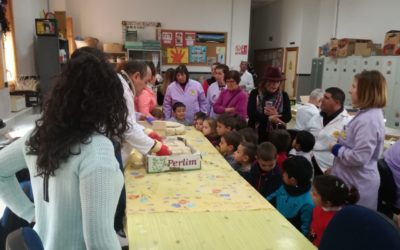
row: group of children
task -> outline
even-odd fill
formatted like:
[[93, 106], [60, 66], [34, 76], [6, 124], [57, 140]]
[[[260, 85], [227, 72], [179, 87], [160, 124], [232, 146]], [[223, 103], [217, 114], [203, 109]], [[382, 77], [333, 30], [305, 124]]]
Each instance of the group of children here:
[[314, 178], [313, 168], [310, 153], [315, 143], [314, 135], [306, 131], [298, 131], [293, 139], [286, 129], [279, 129], [271, 131], [268, 136], [268, 141], [258, 144], [257, 133], [251, 128], [247, 127], [246, 121], [237, 116], [226, 114], [221, 115], [214, 119], [201, 112], [196, 113], [193, 122], [185, 120], [185, 104], [178, 102], [173, 105], [173, 116], [170, 120], [186, 125], [193, 125], [198, 130], [214, 145], [232, 167], [236, 171], [264, 197], [276, 207], [278, 211], [318, 247], [324, 231], [332, 217], [346, 204], [355, 204], [359, 198], [358, 191], [354, 187], [348, 188], [344, 182], [338, 177], [327, 175], [318, 176]]
[[270, 131], [268, 141], [258, 144], [258, 138], [252, 128], [247, 127], [241, 118], [224, 114], [217, 117], [217, 119], [208, 118], [204, 113], [198, 112], [195, 116], [193, 123], [196, 129], [202, 132], [207, 139], [214, 145], [232, 167], [264, 197], [285, 217], [318, 247], [324, 230], [335, 213], [345, 205], [356, 203], [359, 197], [356, 188], [349, 189], [343, 181], [337, 177], [326, 175], [314, 177], [310, 153], [315, 143], [314, 135], [306, 131], [298, 131], [293, 139], [287, 130], [281, 129]]

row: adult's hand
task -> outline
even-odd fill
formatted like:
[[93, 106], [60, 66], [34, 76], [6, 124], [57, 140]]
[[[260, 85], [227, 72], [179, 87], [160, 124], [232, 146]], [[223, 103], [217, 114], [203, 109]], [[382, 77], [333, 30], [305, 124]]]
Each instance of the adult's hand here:
[[228, 113], [234, 113], [235, 112], [235, 108], [233, 107], [229, 107], [231, 108], [225, 108], [225, 112]]
[[156, 154], [159, 156], [166, 156], [171, 155], [171, 153], [168, 147], [169, 146], [167, 146], [164, 144], [163, 143], [160, 149]]
[[275, 107], [270, 106], [268, 107], [264, 107], [264, 114], [268, 116], [277, 115], [279, 114], [276, 109]]
[[148, 136], [153, 139], [161, 142], [163, 141], [163, 139], [159, 134], [154, 131], [153, 131], [149, 133]]
[[280, 119], [281, 115], [277, 114], [273, 114], [275, 115], [269, 115], [268, 120], [269, 118], [269, 121], [273, 124], [282, 124], [283, 126], [287, 126], [285, 125], [287, 124]]

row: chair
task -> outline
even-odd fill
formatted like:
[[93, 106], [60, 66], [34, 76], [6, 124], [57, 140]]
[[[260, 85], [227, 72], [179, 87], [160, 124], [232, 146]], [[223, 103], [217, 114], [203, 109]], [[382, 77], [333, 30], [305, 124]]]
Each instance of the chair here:
[[9, 250], [44, 250], [44, 248], [41, 240], [37, 233], [32, 229], [28, 227], [25, 227], [18, 229], [9, 234], [6, 240], [6, 249]]
[[332, 219], [325, 231], [321, 240], [319, 248], [321, 250], [335, 250], [339, 249], [344, 250], [373, 250], [380, 249], [389, 250], [400, 249], [400, 231], [393, 223], [384, 216], [379, 213], [368, 208], [356, 205], [348, 205], [339, 211]]
[[[6, 207], [3, 214], [0, 218], [0, 250], [6, 249], [5, 248], [5, 243], [7, 235], [12, 232], [20, 228], [25, 227], [33, 227], [34, 223], [30, 223], [21, 218], [15, 214], [7, 207]], [[31, 185], [30, 181], [26, 181], [26, 182], [19, 183], [21, 187], [30, 200], [33, 201], [33, 197]]]

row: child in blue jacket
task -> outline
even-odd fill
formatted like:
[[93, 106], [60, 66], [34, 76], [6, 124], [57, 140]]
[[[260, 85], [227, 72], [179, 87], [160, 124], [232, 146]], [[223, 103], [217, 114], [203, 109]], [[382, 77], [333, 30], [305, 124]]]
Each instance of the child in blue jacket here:
[[308, 235], [312, 217], [312, 213], [314, 205], [310, 194], [312, 173], [312, 167], [310, 162], [303, 156], [292, 156], [283, 162], [283, 175], [282, 173], [283, 185], [278, 190], [267, 197], [267, 200], [273, 204], [280, 213], [300, 231], [306, 236]]

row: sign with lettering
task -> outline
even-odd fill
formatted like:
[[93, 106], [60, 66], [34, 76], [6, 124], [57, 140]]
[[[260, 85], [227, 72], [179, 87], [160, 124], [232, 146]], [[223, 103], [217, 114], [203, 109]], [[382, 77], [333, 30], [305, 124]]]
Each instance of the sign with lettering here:
[[189, 145], [185, 142], [186, 146], [190, 147], [192, 154], [187, 154], [175, 155], [165, 156], [147, 155], [147, 160], [146, 164], [148, 173], [156, 173], [172, 171], [182, 171], [200, 169], [201, 167], [201, 153]]
[[235, 48], [235, 55], [247, 55], [248, 53], [248, 46], [246, 45], [236, 45]]

